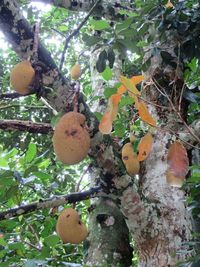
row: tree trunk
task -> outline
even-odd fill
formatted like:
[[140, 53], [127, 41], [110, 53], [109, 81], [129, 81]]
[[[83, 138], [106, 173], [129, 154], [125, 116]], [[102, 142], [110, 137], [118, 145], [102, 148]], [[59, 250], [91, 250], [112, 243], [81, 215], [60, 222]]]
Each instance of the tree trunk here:
[[139, 266], [144, 267], [157, 267], [176, 266], [178, 260], [184, 260], [189, 256], [190, 252], [187, 245], [183, 246], [183, 242], [189, 241], [191, 237], [191, 225], [190, 218], [184, 203], [184, 192], [179, 189], [169, 186], [166, 182], [166, 171], [167, 167], [166, 160], [167, 151], [166, 146], [168, 142], [169, 134], [156, 133], [154, 141], [153, 150], [143, 166], [143, 174], [140, 175], [141, 188], [142, 194], [142, 203], [132, 195], [131, 191], [124, 192], [124, 196], [122, 198], [121, 206], [125, 216], [127, 217], [127, 223], [135, 241], [139, 257]]
[[[92, 202], [91, 210], [89, 218], [89, 232], [87, 251], [85, 262], [88, 266], [109, 266], [107, 267], [122, 266], [127, 267], [131, 266], [132, 258], [132, 249], [130, 245], [129, 235], [129, 231], [126, 225], [123, 214], [121, 212], [115, 197], [111, 194], [105, 194], [105, 197], [101, 197]], [[90, 59], [90, 65], [92, 81], [93, 97], [98, 95], [98, 100], [94, 102], [91, 108], [93, 111], [102, 113], [105, 111], [107, 103], [104, 99], [104, 86], [105, 82], [97, 71], [96, 66], [96, 59], [98, 55], [104, 48], [95, 50]], [[106, 181], [105, 174], [109, 175], [110, 172], [109, 165], [107, 170], [100, 168], [94, 164], [90, 174], [91, 186], [97, 185], [103, 183], [108, 183], [108, 187], [111, 187], [109, 180]], [[121, 68], [121, 61], [117, 58], [113, 69], [113, 78], [108, 82], [108, 86], [113, 86], [118, 81]], [[107, 153], [102, 152], [101, 164], [107, 161]], [[101, 141], [98, 141], [102, 138], [102, 134], [99, 140], [98, 136], [94, 138], [93, 143], [101, 144]], [[99, 151], [94, 152], [91, 154], [99, 153]], [[98, 140], [96, 143], [95, 139]]]
[[89, 229], [90, 233], [87, 240], [88, 246], [88, 251], [86, 257], [85, 262], [87, 266], [109, 266], [107, 267], [122, 266], [127, 267], [131, 266], [132, 258], [132, 250], [130, 246], [129, 236], [129, 232], [122, 214], [119, 209], [117, 204], [110, 198], [104, 197], [106, 198], [100, 198], [92, 205], [89, 220]]
[[[141, 200], [135, 199], [131, 192], [128, 191], [123, 195], [121, 205], [123, 212], [127, 219], [127, 223], [134, 239], [138, 250], [139, 260], [139, 266], [144, 267], [158, 267], [175, 266], [179, 261], [183, 261], [189, 257], [192, 253], [187, 243], [191, 238], [191, 232], [192, 228], [190, 215], [185, 205], [185, 194], [183, 190], [169, 185], [166, 180], [168, 146], [173, 138], [172, 132], [178, 133], [179, 129], [184, 126], [183, 122], [180, 118], [180, 114], [183, 119], [186, 112], [186, 106], [182, 100], [181, 109], [179, 114], [175, 111], [174, 107], [178, 110], [177, 102], [180, 98], [183, 84], [182, 76], [179, 69], [179, 76], [174, 78], [178, 71], [170, 66], [163, 65], [161, 56], [157, 55], [151, 58], [152, 63], [146, 74], [145, 89], [143, 97], [152, 103], [162, 106], [164, 101], [166, 107], [161, 111], [159, 106], [149, 105], [149, 109], [156, 120], [162, 125], [168, 125], [154, 130], [153, 135], [154, 139], [153, 148], [149, 156], [142, 164], [139, 179], [139, 187]], [[173, 34], [169, 33], [169, 42], [161, 47], [158, 39], [156, 43], [158, 47], [161, 51], [169, 51], [169, 47], [174, 47], [173, 42]], [[167, 96], [163, 97], [158, 89], [156, 82], [162, 85], [161, 92], [166, 92]], [[174, 92], [176, 90], [176, 95], [170, 100], [168, 99]], [[175, 82], [175, 89], [169, 82]], [[173, 54], [173, 49], [169, 54]], [[150, 52], [148, 51], [147, 59]], [[154, 84], [153, 80], [156, 80]]]

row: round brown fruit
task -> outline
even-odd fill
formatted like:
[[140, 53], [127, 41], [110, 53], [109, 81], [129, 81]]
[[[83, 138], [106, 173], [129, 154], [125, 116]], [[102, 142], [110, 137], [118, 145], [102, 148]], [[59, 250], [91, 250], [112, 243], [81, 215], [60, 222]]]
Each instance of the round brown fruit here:
[[63, 210], [59, 216], [57, 221], [56, 228], [57, 233], [60, 237], [63, 242], [63, 243], [67, 243], [78, 244], [85, 240], [88, 234], [88, 231], [86, 226], [80, 220], [79, 215], [76, 210], [75, 210], [72, 208], [67, 208]]
[[80, 64], [76, 64], [71, 68], [70, 73], [72, 79], [77, 80], [81, 75], [81, 68]]
[[137, 154], [133, 151], [132, 144], [129, 142], [124, 145], [122, 149], [122, 160], [124, 164], [129, 175], [134, 175], [139, 173], [140, 168], [140, 164], [137, 158]]
[[53, 139], [53, 144], [55, 153], [60, 161], [65, 164], [75, 164], [83, 160], [87, 156], [90, 146], [90, 137], [88, 131], [84, 128], [84, 124], [86, 119], [84, 115], [76, 112], [70, 112], [61, 117], [55, 128]]
[[26, 95], [26, 94], [30, 93], [30, 91], [29, 86], [35, 75], [35, 71], [31, 65], [31, 64], [29, 61], [25, 60], [15, 65], [15, 66], [12, 70], [10, 76], [10, 82], [15, 91], [22, 95]]

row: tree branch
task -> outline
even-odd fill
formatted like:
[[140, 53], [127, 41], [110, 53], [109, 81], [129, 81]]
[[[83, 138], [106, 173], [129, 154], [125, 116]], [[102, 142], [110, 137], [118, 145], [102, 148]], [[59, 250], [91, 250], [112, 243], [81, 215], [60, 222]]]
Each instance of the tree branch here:
[[[42, 80], [41, 82], [43, 86], [42, 94], [43, 98], [47, 99], [50, 104], [54, 110], [59, 111], [65, 112], [69, 111], [73, 109], [73, 102], [74, 90], [73, 86], [68, 79], [67, 79], [62, 75], [50, 54], [39, 42], [38, 47], [38, 62], [35, 62], [32, 56], [33, 54], [32, 48], [34, 37], [33, 31], [28, 22], [23, 16], [18, 5], [16, 0], [11, 1], [3, 0], [0, 3], [0, 27], [6, 38], [11, 45], [13, 49], [21, 58], [26, 59], [31, 57], [31, 62], [36, 66], [38, 65], [42, 67]], [[96, 118], [90, 110], [86, 103], [85, 103], [83, 95], [80, 92], [79, 101], [79, 109], [81, 109], [81, 112], [86, 115], [88, 124], [90, 127], [92, 133], [92, 131], [96, 132], [98, 128], [98, 122]]]
[[7, 93], [3, 94], [0, 94], [0, 99], [5, 99], [3, 98], [8, 99], [13, 99], [17, 98], [24, 97], [24, 95], [21, 95], [17, 93]]
[[67, 194], [68, 195], [54, 197], [36, 202], [26, 205], [21, 206], [1, 212], [0, 213], [0, 220], [8, 219], [11, 218], [30, 213], [34, 211], [49, 208], [56, 207], [69, 203], [73, 203], [91, 198], [98, 197], [101, 190], [101, 189], [100, 185], [99, 187], [90, 188], [89, 190], [83, 192]]
[[101, 0], [97, 0], [96, 3], [95, 2], [93, 6], [87, 15], [75, 30], [66, 38], [65, 43], [65, 44], [61, 58], [60, 67], [59, 69], [61, 70], [62, 69], [65, 58], [65, 54], [68, 47], [69, 41], [78, 34], [81, 28], [82, 28], [89, 18], [91, 14], [92, 14], [94, 10]]
[[28, 121], [10, 120], [0, 120], [0, 129], [7, 131], [11, 131], [15, 130], [22, 131], [26, 131], [30, 133], [50, 134], [54, 133], [53, 132], [53, 129], [51, 125], [47, 123], [39, 123]]
[[[130, 1], [125, 1], [123, 6], [118, 2], [120, 1], [112, 0], [108, 1], [104, 0], [101, 0], [101, 1], [96, 7], [94, 11], [94, 15], [100, 17], [104, 17], [111, 20], [122, 20], [126, 17], [118, 12], [120, 10], [132, 10]], [[50, 0], [40, 0], [38, 1], [47, 4], [51, 4], [57, 7], [61, 7], [71, 11], [78, 12], [82, 11], [83, 12], [89, 12], [92, 7], [95, 3], [95, 0], [85, 1], [87, 0], [75, 0], [77, 1], [71, 0], [66, 1]], [[32, 2], [35, 2], [39, 0], [37, 0], [32, 0]]]

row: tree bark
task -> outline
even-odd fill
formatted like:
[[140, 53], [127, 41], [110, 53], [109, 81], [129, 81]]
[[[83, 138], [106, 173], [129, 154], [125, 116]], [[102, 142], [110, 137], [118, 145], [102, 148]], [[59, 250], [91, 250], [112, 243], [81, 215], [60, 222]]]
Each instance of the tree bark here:
[[[88, 239], [87, 253], [85, 259], [86, 264], [89, 266], [109, 266], [107, 267], [122, 266], [127, 267], [131, 266], [132, 258], [132, 249], [130, 245], [129, 235], [129, 231], [126, 225], [123, 215], [119, 209], [119, 205], [116, 200], [116, 196], [108, 193], [104, 196], [92, 201], [92, 211], [89, 217], [89, 223], [90, 233]], [[103, 46], [101, 49], [95, 49], [90, 58], [91, 79], [93, 91], [93, 96], [98, 96], [98, 100], [93, 102], [91, 109], [96, 112], [104, 112], [107, 104], [104, 98], [104, 84], [105, 82], [96, 69], [96, 59], [98, 55], [104, 48]], [[113, 170], [108, 164], [106, 169], [99, 167], [97, 162], [91, 169], [90, 178], [91, 176], [91, 186], [100, 184], [104, 184], [107, 188], [112, 187], [110, 183], [106, 177], [112, 177], [112, 172]], [[111, 87], [119, 80], [121, 68], [121, 62], [117, 56], [113, 69], [113, 78], [106, 84]], [[91, 155], [96, 158], [99, 157], [101, 158], [99, 162], [107, 164], [108, 156], [106, 151], [102, 153], [94, 149], [99, 154], [95, 156]], [[113, 155], [111, 155], [110, 160], [114, 160]], [[94, 178], [99, 176], [99, 179]]]
[[[171, 130], [176, 133], [180, 128], [180, 126], [184, 127], [184, 123], [180, 120], [180, 116], [171, 105], [170, 101], [166, 97], [165, 102], [167, 109], [160, 110], [157, 106], [148, 105], [153, 117], [163, 125], [168, 125], [155, 129], [153, 134], [154, 138], [153, 148], [147, 159], [143, 162], [139, 176], [139, 188], [142, 193], [142, 204], [138, 198], [134, 206], [132, 202], [135, 199], [129, 191], [122, 197], [122, 207], [124, 214], [127, 218], [127, 223], [135, 241], [139, 256], [139, 266], [144, 267], [149, 267], [153, 266], [157, 267], [176, 266], [178, 261], [187, 259], [192, 253], [187, 243], [191, 238], [191, 232], [192, 228], [191, 221], [191, 217], [185, 205], [185, 194], [183, 190], [168, 185], [166, 179], [168, 146], [173, 137]], [[157, 55], [151, 59], [152, 63], [145, 76], [146, 77], [145, 92], [145, 98], [152, 103], [156, 100], [156, 104], [164, 105], [162, 96], [158, 90], [156, 84], [149, 82], [153, 79], [158, 79], [169, 96], [172, 94], [173, 86], [169, 86], [172, 81], [176, 82], [176, 99], [180, 99], [183, 82], [181, 75], [174, 81], [176, 70], [163, 64], [162, 59]], [[169, 51], [168, 48], [173, 47], [173, 33], [169, 33], [169, 42], [161, 46], [158, 39], [156, 43], [161, 51]], [[182, 101], [181, 115], [184, 119], [186, 108]], [[171, 69], [169, 74], [164, 73], [164, 69]], [[175, 101], [171, 99], [177, 109]]]
[[99, 198], [92, 206], [92, 210], [90, 214], [89, 221], [89, 229], [90, 233], [88, 239], [88, 248], [86, 256], [85, 262], [87, 266], [109, 266], [107, 267], [122, 266], [127, 267], [131, 266], [132, 260], [132, 249], [129, 244], [129, 232], [124, 219], [121, 213], [117, 204], [109, 197]]
[[53, 133], [53, 129], [51, 125], [46, 123], [39, 123], [28, 121], [10, 120], [0, 120], [0, 129], [6, 131], [15, 131], [13, 130], [22, 131], [26, 131], [30, 133], [51, 134]]

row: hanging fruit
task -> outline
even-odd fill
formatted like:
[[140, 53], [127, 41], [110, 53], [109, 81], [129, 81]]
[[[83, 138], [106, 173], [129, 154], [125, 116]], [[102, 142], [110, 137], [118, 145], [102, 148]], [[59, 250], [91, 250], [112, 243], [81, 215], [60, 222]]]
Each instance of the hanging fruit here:
[[77, 80], [81, 75], [81, 68], [80, 64], [76, 63], [78, 64], [76, 64], [71, 68], [70, 73], [72, 79]]
[[173, 186], [177, 187], [181, 187], [185, 179], [185, 177], [188, 171], [189, 166], [189, 162], [186, 149], [185, 148], [179, 141], [176, 141], [170, 145], [168, 152], [167, 158], [168, 168], [166, 174], [167, 183]]
[[26, 60], [24, 60], [16, 65], [12, 70], [10, 76], [10, 81], [11, 85], [17, 93], [21, 94], [22, 95], [26, 95], [30, 93], [30, 89], [29, 86], [31, 83], [35, 75], [35, 71], [32, 66], [30, 62]]
[[133, 151], [132, 144], [129, 142], [124, 145], [122, 149], [122, 160], [124, 164], [129, 175], [134, 175], [139, 173], [140, 168], [140, 164], [137, 158], [137, 154]]
[[53, 139], [53, 144], [55, 153], [60, 161], [65, 164], [75, 164], [83, 160], [87, 156], [90, 146], [90, 137], [88, 132], [84, 126], [86, 119], [84, 115], [76, 112], [69, 112], [61, 117], [55, 128]]
[[140, 161], [144, 161], [148, 156], [151, 151], [153, 143], [153, 138], [151, 134], [152, 133], [147, 133], [141, 140], [138, 146], [138, 160]]
[[75, 209], [71, 208], [67, 208], [63, 210], [59, 216], [57, 221], [56, 228], [57, 233], [60, 237], [64, 244], [65, 243], [78, 244], [85, 240], [88, 234], [88, 231], [86, 226], [80, 219], [79, 215]]

